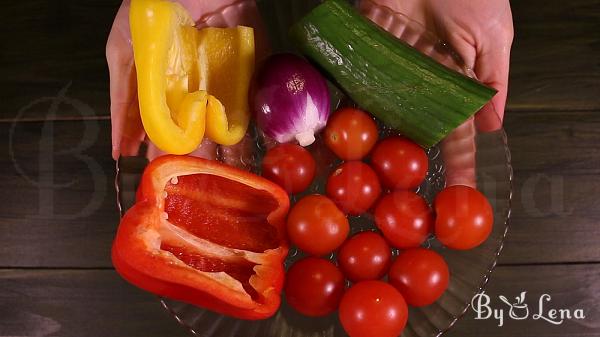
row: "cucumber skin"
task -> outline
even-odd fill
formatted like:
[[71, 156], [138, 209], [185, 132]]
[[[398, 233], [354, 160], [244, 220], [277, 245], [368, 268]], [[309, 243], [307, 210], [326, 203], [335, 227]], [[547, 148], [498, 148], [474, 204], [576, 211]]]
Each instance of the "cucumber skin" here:
[[382, 29], [374, 23], [361, 15], [353, 8], [342, 0], [326, 0], [293, 26], [290, 31], [290, 36], [302, 53], [314, 62], [362, 108], [368, 111], [383, 122], [424, 147], [431, 147], [474, 114], [494, 96], [496, 90], [486, 86], [464, 75], [445, 67]]

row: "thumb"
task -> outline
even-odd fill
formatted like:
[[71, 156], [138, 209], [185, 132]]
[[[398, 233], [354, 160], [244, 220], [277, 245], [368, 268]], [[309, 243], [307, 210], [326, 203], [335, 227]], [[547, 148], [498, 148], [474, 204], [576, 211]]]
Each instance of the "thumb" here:
[[[129, 0], [124, 0], [117, 13], [108, 38], [106, 48], [106, 57], [109, 70], [110, 84], [112, 156], [115, 160], [122, 154], [121, 151], [124, 134], [130, 139], [125, 140], [128, 148], [138, 146], [141, 141], [141, 134], [143, 130], [139, 121], [139, 116], [137, 118], [128, 118], [138, 113], [136, 107], [136, 82], [132, 48], [130, 40], [129, 19]], [[128, 130], [133, 127], [137, 130]]]
[[482, 131], [492, 131], [500, 128], [503, 120], [507, 94], [510, 53], [510, 48], [512, 41], [512, 30], [506, 36], [488, 39], [482, 42], [475, 39], [471, 34], [450, 34], [446, 37], [448, 41], [463, 60], [467, 68], [473, 69], [477, 80], [497, 90], [496, 94], [489, 103], [484, 106], [476, 115], [476, 124], [478, 129]]
[[481, 111], [476, 116], [476, 122], [478, 127], [483, 131], [492, 131], [500, 128], [503, 120], [506, 103], [509, 71], [510, 49], [510, 44], [506, 45], [498, 45], [494, 42], [490, 47], [484, 46], [482, 51], [478, 54], [475, 65], [474, 70], [479, 80], [485, 84], [494, 88], [498, 91], [489, 103], [485, 105]]
[[446, 137], [442, 141], [440, 145], [441, 153], [445, 167], [445, 172], [446, 186], [461, 185], [467, 185], [476, 188], [476, 149], [475, 138], [476, 132], [473, 118], [470, 118], [457, 128]]

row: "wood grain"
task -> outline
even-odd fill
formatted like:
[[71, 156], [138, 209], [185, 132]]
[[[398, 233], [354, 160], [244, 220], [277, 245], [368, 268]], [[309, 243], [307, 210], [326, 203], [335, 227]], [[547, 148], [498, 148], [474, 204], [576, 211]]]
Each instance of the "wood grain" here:
[[600, 248], [598, 244], [598, 225], [600, 218], [600, 202], [596, 196], [600, 188], [600, 135], [597, 131], [600, 127], [600, 115], [598, 111], [582, 112], [562, 112], [526, 113], [507, 114], [506, 125], [514, 170], [514, 190], [512, 218], [507, 243], [501, 259], [501, 263], [541, 263], [600, 261]]
[[[164, 336], [188, 336], [185, 330], [164, 312], [155, 298], [127, 284], [113, 270], [2, 270], [0, 274], [0, 336], [21, 336], [25, 335], [74, 337], [137, 336], [153, 337]], [[541, 294], [548, 293], [553, 297], [547, 308], [583, 308], [587, 319], [579, 321], [568, 321], [558, 327], [539, 320], [514, 321], [507, 318], [503, 327], [498, 327], [494, 320], [475, 320], [474, 311], [468, 311], [464, 317], [447, 336], [475, 337], [486, 336], [542, 337], [559, 336], [581, 337], [600, 336], [600, 323], [598, 319], [600, 303], [600, 285], [597, 281], [600, 276], [600, 264], [583, 265], [517, 267], [498, 267], [486, 291], [492, 298], [492, 305], [496, 308], [503, 308], [504, 304], [497, 299], [498, 294], [512, 299], [522, 291], [527, 291], [526, 302], [530, 307], [531, 314], [537, 312], [537, 302]]]
[[0, 183], [3, 187], [0, 200], [0, 267], [110, 267], [110, 247], [118, 222], [114, 184], [114, 163], [110, 157], [109, 121], [90, 120], [73, 122], [21, 123], [0, 123], [0, 133], [4, 146], [0, 148]]
[[113, 336], [142, 337], [161, 336], [182, 337], [187, 335], [161, 306], [154, 296], [137, 289], [126, 283], [113, 270], [1, 270], [0, 275], [0, 336], [25, 336], [100, 337]]
[[536, 320], [529, 319], [518, 321], [505, 317], [504, 326], [498, 327], [497, 321], [491, 320], [475, 320], [476, 315], [474, 311], [469, 310], [464, 317], [451, 332], [443, 336], [454, 337], [484, 336], [489, 337], [527, 337], [600, 336], [600, 312], [599, 308], [600, 300], [600, 264], [589, 264], [585, 265], [525, 266], [498, 267], [485, 291], [491, 298], [491, 307], [498, 309], [505, 309], [505, 316], [508, 316], [508, 306], [498, 299], [498, 295], [504, 295], [513, 303], [513, 299], [523, 291], [527, 291], [525, 303], [529, 306], [530, 316], [539, 312], [539, 299], [542, 294], [547, 294], [551, 295], [551, 302], [545, 303], [545, 311], [553, 308], [558, 309], [567, 308], [573, 310], [582, 308], [587, 319], [581, 320], [569, 320], [560, 325], [554, 325], [540, 319]]
[[508, 110], [553, 110], [557, 111], [600, 108], [600, 64], [597, 58], [600, 53], [600, 0], [577, 0], [573, 1], [551, 0], [530, 0], [526, 1], [511, 1], [514, 20], [515, 36], [511, 59]]
[[[0, 79], [0, 101], [3, 105], [0, 114], [1, 119], [13, 118], [23, 109], [27, 110], [22, 117], [37, 118], [45, 116], [48, 112], [47, 104], [38, 101], [48, 96], [53, 97], [62, 89], [71, 84], [66, 96], [80, 100], [91, 106], [95, 115], [109, 115], [108, 82], [108, 73], [105, 58], [105, 45], [112, 20], [121, 1], [117, 0], [93, 0], [77, 1], [61, 0], [57, 1], [34, 0], [23, 2], [3, 2], [1, 15], [3, 28], [0, 34], [0, 68], [2, 75]], [[79, 111], [62, 109], [62, 116], [79, 116]]]
[[592, 175], [600, 173], [600, 156], [596, 155], [600, 152], [600, 135], [598, 131], [600, 127], [600, 110], [588, 111], [576, 111], [562, 110], [554, 112], [521, 112], [508, 115], [505, 121], [505, 129], [508, 135], [508, 141], [512, 156], [513, 166], [522, 172], [537, 173], [579, 175]]

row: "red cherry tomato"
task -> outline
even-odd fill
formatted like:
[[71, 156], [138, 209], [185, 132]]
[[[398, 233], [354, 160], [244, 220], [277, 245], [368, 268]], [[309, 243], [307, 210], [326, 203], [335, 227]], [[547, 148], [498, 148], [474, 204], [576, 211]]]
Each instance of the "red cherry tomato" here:
[[266, 178], [274, 182], [282, 187], [289, 193], [298, 193], [304, 191], [311, 183], [315, 175], [315, 170], [316, 166], [315, 161], [309, 152], [304, 148], [295, 144], [280, 144], [269, 150], [264, 157], [262, 163], [262, 175]]
[[391, 260], [391, 249], [383, 237], [375, 232], [366, 231], [354, 235], [343, 244], [338, 253], [338, 259], [339, 265], [344, 274], [350, 281], [354, 282], [379, 279], [384, 276], [389, 268]]
[[285, 292], [287, 303], [299, 312], [305, 315], [314, 317], [327, 315], [337, 309], [345, 288], [345, 282], [344, 277], [340, 270], [331, 262], [321, 258], [309, 257], [298, 261], [291, 266], [286, 275]]
[[349, 161], [339, 166], [328, 178], [326, 188], [327, 195], [337, 204], [342, 211], [352, 215], [359, 215], [367, 211], [375, 202], [378, 198], [381, 192], [381, 187], [377, 176], [373, 170], [365, 163], [358, 161]]
[[356, 284], [346, 291], [340, 303], [339, 314], [340, 320], [343, 327], [350, 337], [398, 337], [403, 330], [407, 322], [408, 310], [406, 303], [402, 295], [392, 286], [385, 282], [372, 280], [360, 282]]
[[336, 249], [343, 243], [347, 236], [349, 231], [349, 224], [346, 217], [329, 198], [321, 195], [308, 195], [295, 204], [288, 215], [287, 224], [287, 231], [290, 241], [300, 249], [309, 254], [319, 256], [330, 253]]
[[392, 265], [388, 277], [389, 283], [398, 289], [409, 305], [419, 307], [429, 305], [435, 302], [444, 293], [448, 286], [450, 276], [448, 267], [442, 256], [431, 250], [423, 248], [413, 248], [404, 251], [398, 256]]
[[352, 108], [342, 108], [335, 112], [329, 119], [324, 132], [326, 145], [340, 158], [344, 160], [359, 160], [369, 153], [373, 146], [377, 142], [378, 136], [377, 125], [371, 116], [367, 113], [358, 109]]
[[379, 142], [374, 149], [371, 156], [371, 165], [381, 179], [381, 183], [386, 187], [392, 189], [411, 189], [420, 185], [426, 176], [428, 168], [428, 158], [424, 150], [417, 144], [406, 138], [398, 136], [391, 136]]
[[375, 211], [375, 224], [383, 233], [385, 237], [394, 247], [403, 249], [420, 246], [432, 231], [434, 222], [434, 218], [431, 209], [425, 200], [417, 194], [411, 191], [394, 191], [381, 199], [376, 206]]
[[491, 233], [493, 224], [493, 213], [492, 208], [486, 197], [474, 188], [468, 186], [458, 185], [445, 188], [437, 195], [434, 202], [434, 206], [436, 214], [435, 227], [435, 234], [438, 240], [451, 249], [464, 250], [475, 248], [485, 241]]

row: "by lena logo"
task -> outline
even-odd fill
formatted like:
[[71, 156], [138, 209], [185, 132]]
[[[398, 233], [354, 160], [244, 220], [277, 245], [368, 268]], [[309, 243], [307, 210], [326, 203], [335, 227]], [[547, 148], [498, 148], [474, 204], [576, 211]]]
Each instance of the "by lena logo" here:
[[528, 318], [529, 314], [529, 310], [528, 305], [524, 303], [525, 301], [526, 292], [522, 292], [519, 296], [515, 297], [516, 301], [515, 303], [510, 303], [508, 299], [505, 296], [501, 295], [499, 297], [500, 300], [509, 306], [510, 310], [509, 311], [509, 318], [516, 320], [523, 320]]
[[542, 320], [550, 324], [557, 325], [561, 325], [566, 320], [581, 320], [585, 319], [585, 314], [583, 309], [564, 309], [548, 308], [552, 299], [550, 294], [542, 294], [537, 301], [537, 308], [531, 310], [526, 302], [526, 297], [527, 291], [522, 291], [519, 296], [516, 296], [514, 302], [510, 301], [503, 295], [498, 296], [499, 300], [504, 304], [501, 308], [493, 308], [491, 302], [491, 297], [484, 292], [478, 294], [474, 296], [471, 302], [471, 306], [476, 315], [475, 320], [497, 319], [499, 328], [504, 325], [506, 314], [508, 311], [508, 318], [514, 320], [524, 320], [528, 319], [537, 320]]

